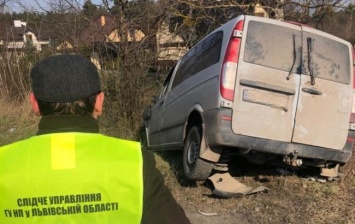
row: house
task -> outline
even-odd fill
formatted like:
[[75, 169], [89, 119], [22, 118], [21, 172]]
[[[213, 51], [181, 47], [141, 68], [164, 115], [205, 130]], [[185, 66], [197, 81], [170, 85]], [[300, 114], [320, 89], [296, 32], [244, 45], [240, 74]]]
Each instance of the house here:
[[[80, 36], [80, 45], [90, 47], [92, 50], [91, 56], [91, 60], [100, 70], [102, 67], [104, 58], [117, 56], [117, 52], [119, 52], [121, 41], [121, 37], [119, 33], [119, 29], [118, 24], [115, 17], [103, 15], [94, 21], [91, 22], [87, 29], [82, 32]], [[132, 23], [126, 22], [124, 25], [128, 28], [128, 32], [126, 35], [127, 40], [129, 43], [138, 42], [142, 41], [145, 37], [145, 35], [141, 29], [136, 25]]]
[[[92, 22], [88, 28], [82, 32], [80, 40], [85, 44], [102, 43], [118, 43], [122, 41], [119, 35], [119, 30], [118, 24], [115, 17], [111, 16], [106, 16], [104, 15]], [[125, 24], [129, 29], [127, 36], [128, 42], [135, 41], [140, 41], [146, 36], [139, 27], [131, 23], [126, 22]]]
[[261, 4], [257, 3], [254, 6], [254, 10], [253, 14], [256, 16], [267, 18], [270, 16], [268, 14], [262, 6]]
[[68, 41], [64, 41], [64, 42], [58, 44], [55, 48], [56, 50], [60, 52], [65, 51], [71, 50], [75, 48], [74, 47], [73, 44]]
[[172, 62], [179, 60], [189, 49], [186, 45], [186, 43], [183, 39], [182, 37], [175, 33], [171, 32], [168, 25], [164, 22], [163, 22], [158, 29], [158, 31], [156, 35], [157, 49], [157, 61], [159, 66], [169, 65], [171, 61]]
[[[176, 21], [168, 25], [164, 20], [158, 29], [156, 36], [157, 48], [157, 61], [159, 66], [172, 64], [168, 62], [173, 62], [179, 60], [189, 49], [189, 48], [183, 38], [175, 32], [175, 28], [171, 26], [177, 25]], [[257, 3], [252, 7], [252, 13], [256, 16], [268, 18], [269, 16], [267, 12], [266, 12], [261, 4]], [[241, 5], [237, 6], [245, 10], [250, 8], [250, 4], [246, 5]], [[244, 13], [241, 10], [240, 13]], [[222, 2], [222, 0], [219, 1]]]
[[1, 45], [8, 50], [6, 51], [11, 53], [16, 52], [19, 54], [30, 47], [37, 51], [41, 51], [43, 47], [49, 45], [49, 40], [42, 40], [36, 35], [37, 34], [30, 29], [32, 28], [27, 27], [27, 23], [19, 20], [14, 20], [13, 25], [8, 26], [7, 24], [3, 24], [0, 36], [0, 45]]

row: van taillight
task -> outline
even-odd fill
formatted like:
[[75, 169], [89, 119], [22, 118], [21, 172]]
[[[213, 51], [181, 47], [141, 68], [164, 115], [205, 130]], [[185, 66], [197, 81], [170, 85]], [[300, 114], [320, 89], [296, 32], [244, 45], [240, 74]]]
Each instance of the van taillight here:
[[237, 66], [241, 41], [240, 35], [243, 29], [244, 20], [237, 22], [235, 26], [229, 42], [226, 51], [221, 71], [220, 84], [220, 92], [222, 97], [228, 100], [233, 101], [234, 97], [235, 82], [237, 69]]
[[351, 113], [350, 118], [350, 123], [355, 123], [355, 113]]
[[355, 93], [354, 95], [355, 90], [353, 90], [353, 96], [352, 100], [353, 98], [352, 110], [350, 116], [349, 123], [355, 123]]
[[349, 123], [355, 123], [355, 59], [354, 61], [355, 57], [355, 50], [353, 47], [352, 49], [352, 55], [353, 71], [353, 100], [352, 111], [350, 116], [350, 120]]
[[355, 123], [355, 91], [353, 88], [353, 94], [352, 98], [353, 102], [352, 107], [352, 111], [351, 111], [349, 123]]

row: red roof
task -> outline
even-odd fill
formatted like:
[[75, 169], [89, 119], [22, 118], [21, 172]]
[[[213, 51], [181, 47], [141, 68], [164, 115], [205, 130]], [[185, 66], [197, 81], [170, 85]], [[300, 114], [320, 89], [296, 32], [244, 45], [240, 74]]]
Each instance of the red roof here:
[[[88, 28], [83, 31], [80, 36], [80, 42], [86, 44], [90, 44], [96, 42], [105, 42], [107, 38], [107, 36], [111, 34], [112, 32], [118, 28], [118, 24], [115, 17], [113, 16], [102, 16], [97, 19], [96, 20], [91, 22]], [[138, 27], [130, 23], [126, 22], [126, 25], [137, 29]]]
[[88, 28], [81, 33], [80, 38], [81, 42], [85, 44], [89, 44], [95, 42], [104, 42], [106, 41], [106, 37], [114, 31], [117, 27], [116, 22], [114, 17], [110, 16], [101, 16], [96, 20], [91, 22]]

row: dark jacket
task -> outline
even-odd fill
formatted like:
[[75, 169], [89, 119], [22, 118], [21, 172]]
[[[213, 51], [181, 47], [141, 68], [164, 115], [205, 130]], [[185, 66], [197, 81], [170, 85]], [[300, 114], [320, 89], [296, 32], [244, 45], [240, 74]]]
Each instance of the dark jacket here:
[[[157, 170], [153, 153], [146, 150], [142, 150], [143, 164], [143, 181], [144, 185], [143, 196], [143, 210], [142, 223], [151, 224], [181, 224], [190, 223], [182, 207], [178, 204], [165, 184], [162, 174]], [[37, 135], [64, 132], [76, 132], [99, 133], [99, 128], [97, 120], [88, 116], [61, 115], [59, 116], [45, 116], [41, 118]]]

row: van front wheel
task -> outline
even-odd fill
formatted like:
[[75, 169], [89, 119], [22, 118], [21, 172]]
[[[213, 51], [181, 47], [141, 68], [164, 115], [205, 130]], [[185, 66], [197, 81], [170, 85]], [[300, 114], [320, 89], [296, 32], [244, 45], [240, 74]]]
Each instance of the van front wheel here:
[[139, 135], [140, 139], [141, 147], [143, 150], [148, 150], [148, 145], [147, 138], [146, 134], [145, 127], [143, 127], [140, 132]]
[[200, 151], [205, 147], [205, 143], [201, 143], [202, 136], [202, 132], [201, 128], [197, 126], [193, 126], [193, 127], [189, 129], [188, 135], [185, 141], [184, 147], [183, 158], [183, 166], [185, 175], [188, 179], [193, 180], [206, 180], [209, 176], [214, 166], [214, 163], [204, 160], [199, 157]]

